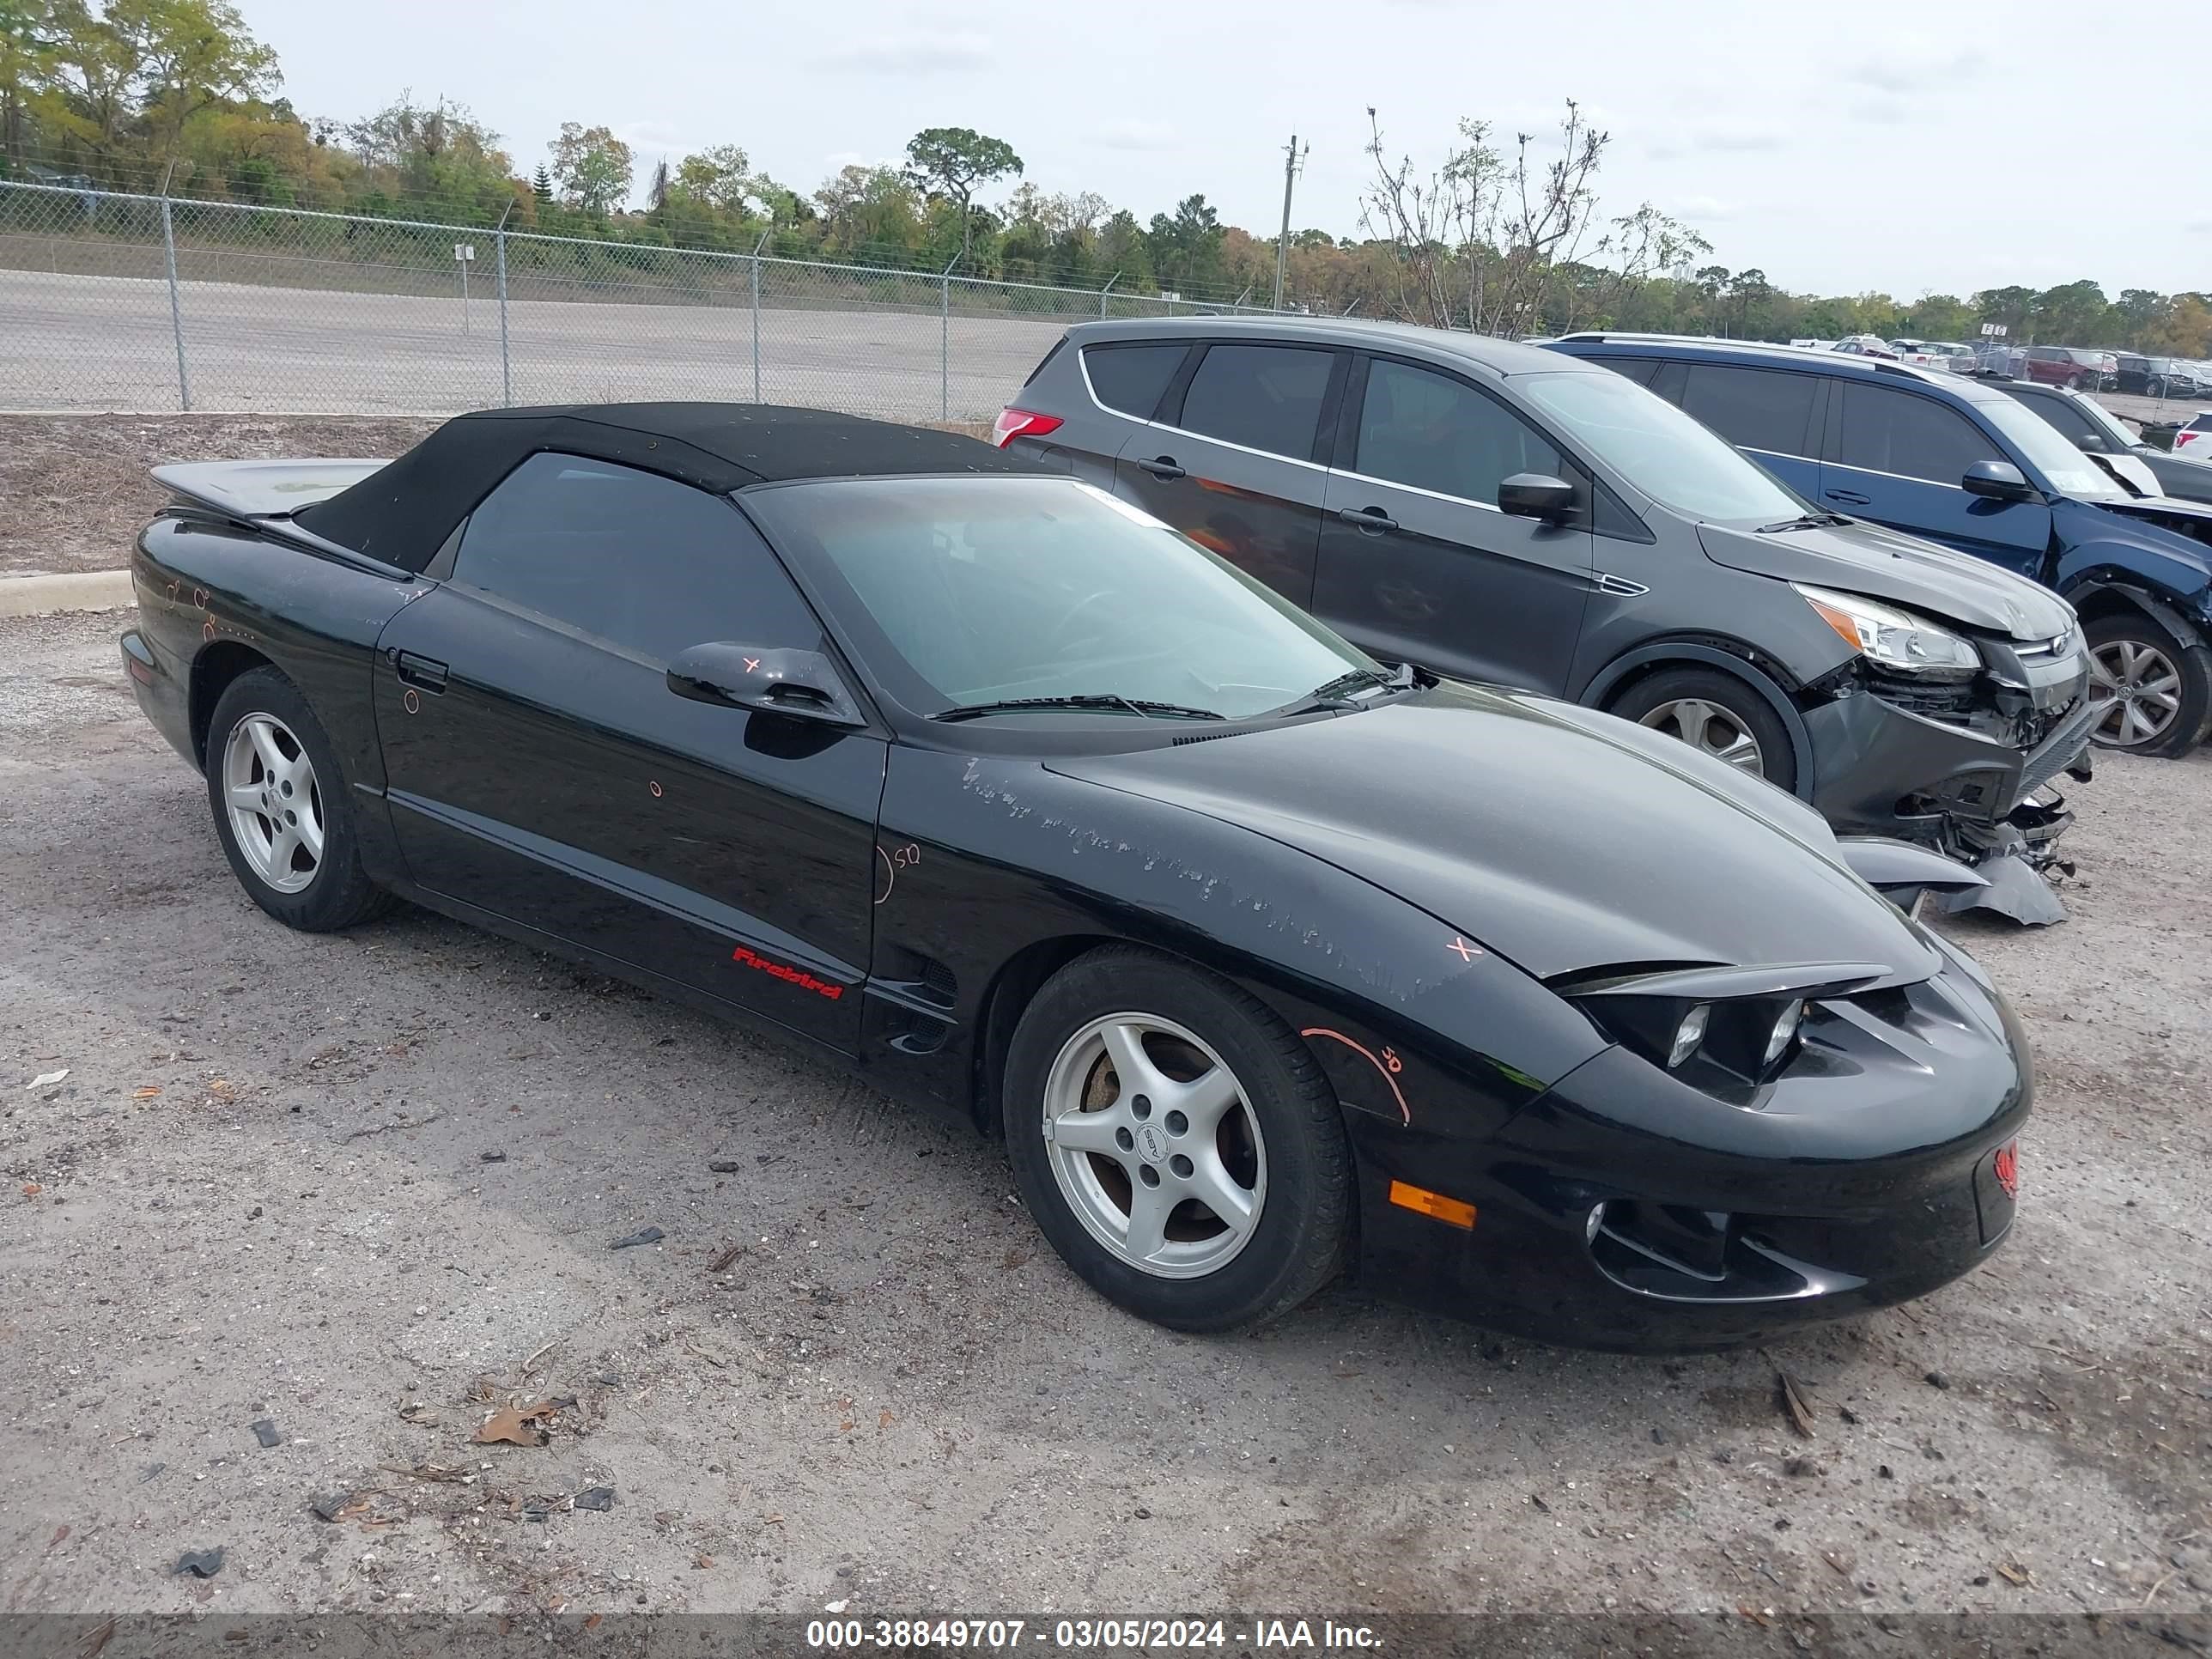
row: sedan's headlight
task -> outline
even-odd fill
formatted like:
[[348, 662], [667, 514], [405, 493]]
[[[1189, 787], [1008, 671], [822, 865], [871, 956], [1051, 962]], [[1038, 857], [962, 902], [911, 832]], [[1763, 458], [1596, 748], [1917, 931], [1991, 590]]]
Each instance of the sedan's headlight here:
[[1933, 680], [1961, 681], [1971, 678], [1982, 666], [1979, 656], [1971, 641], [1917, 615], [1859, 596], [1802, 584], [1791, 586], [1844, 640], [1872, 661], [1887, 669]]
[[1880, 963], [1813, 963], [1740, 967], [1713, 967], [1583, 976], [1557, 985], [1608, 1037], [1709, 1092], [1727, 1094], [1738, 1086], [1763, 1085], [1786, 1069], [1795, 1052], [1809, 1001], [1854, 991], [1889, 976], [1893, 970]]

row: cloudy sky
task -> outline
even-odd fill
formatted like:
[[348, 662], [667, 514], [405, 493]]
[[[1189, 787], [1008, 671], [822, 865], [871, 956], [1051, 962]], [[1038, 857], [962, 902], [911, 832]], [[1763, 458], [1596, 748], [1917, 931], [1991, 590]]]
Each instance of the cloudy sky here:
[[1127, 0], [1071, 4], [1040, 0], [852, 0], [762, 5], [756, 0], [382, 0], [373, 14], [320, 0], [240, 0], [249, 27], [281, 52], [288, 93], [303, 113], [353, 117], [410, 89], [418, 100], [454, 97], [498, 131], [526, 173], [566, 119], [609, 125], [634, 146], [641, 183], [659, 155], [732, 141], [777, 179], [806, 191], [845, 162], [893, 160], [921, 126], [969, 125], [1009, 140], [1044, 191], [1093, 189], [1144, 219], [1199, 190], [1232, 222], [1269, 235], [1279, 215], [1284, 144], [1294, 131], [1310, 146], [1294, 223], [1357, 234], [1370, 105], [1377, 107], [1390, 151], [1434, 159], [1467, 115], [1503, 132], [1552, 131], [1569, 96], [1613, 135], [1600, 194], [1613, 213], [1650, 200], [1704, 231], [1729, 268], [1755, 267], [1793, 291], [1923, 293], [2094, 278], [2106, 288], [2212, 289], [2212, 179], [2202, 140], [2176, 156], [2212, 94], [2212, 4], [2106, 9], [2084, 0], [1808, 5], [1693, 0], [1502, 4], [1460, 0]]

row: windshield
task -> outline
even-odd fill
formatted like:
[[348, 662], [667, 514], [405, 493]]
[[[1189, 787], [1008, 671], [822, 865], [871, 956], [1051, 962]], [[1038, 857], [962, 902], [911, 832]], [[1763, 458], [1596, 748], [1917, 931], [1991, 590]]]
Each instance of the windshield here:
[[1811, 509], [1804, 502], [1707, 428], [1665, 399], [1612, 372], [1563, 372], [1515, 376], [1515, 384], [1522, 394], [1628, 482], [1654, 500], [1700, 520], [1761, 524], [1795, 518]]
[[2039, 416], [2009, 397], [2001, 396], [1993, 401], [1976, 404], [1977, 410], [2017, 447], [2052, 489], [2079, 500], [2130, 500], [2130, 493], [2108, 472]]
[[1139, 719], [1144, 703], [1243, 719], [1281, 707], [1354, 670], [1376, 668], [1369, 658], [1233, 567], [1113, 495], [1072, 479], [1002, 476], [833, 480], [751, 492], [743, 501], [778, 544], [800, 559], [824, 565], [851, 597], [831, 608], [854, 636], [854, 647], [896, 699], [921, 714], [1021, 699], [1073, 697], [1124, 700], [1098, 718]]

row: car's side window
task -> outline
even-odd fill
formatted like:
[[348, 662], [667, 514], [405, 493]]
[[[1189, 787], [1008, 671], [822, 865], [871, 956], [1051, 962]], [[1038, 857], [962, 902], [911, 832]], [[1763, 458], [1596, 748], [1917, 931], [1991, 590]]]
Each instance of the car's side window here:
[[1151, 420], [1169, 384], [1185, 357], [1188, 348], [1180, 343], [1096, 346], [1085, 349], [1083, 364], [1095, 396], [1106, 408], [1144, 420]]
[[759, 534], [731, 501], [673, 480], [611, 462], [543, 452], [511, 471], [470, 516], [455, 560], [453, 582], [478, 589], [659, 666], [692, 645], [719, 641], [817, 649], [822, 634], [808, 606]]
[[1612, 356], [1601, 356], [1592, 360], [1620, 374], [1648, 387], [1662, 363], [1660, 359]]
[[1186, 391], [1176, 426], [1194, 433], [1300, 461], [1310, 459], [1335, 355], [1327, 349], [1216, 343], [1209, 348]]
[[1369, 363], [1352, 469], [1364, 476], [1495, 506], [1502, 481], [1519, 472], [1565, 477], [1566, 464], [1554, 447], [1511, 411], [1471, 386], [1441, 374], [1379, 358]]
[[2002, 461], [2006, 459], [1991, 441], [1961, 414], [1931, 398], [1854, 381], [1844, 386], [1843, 415], [1838, 459], [1844, 465], [1899, 475], [1957, 487], [1969, 466], [1978, 461]]
[[1737, 446], [1793, 456], [1809, 454], [1808, 437], [1820, 380], [1814, 374], [1712, 364], [1690, 364], [1681, 405], [1685, 411]]
[[2095, 438], [2100, 448], [2106, 447], [2106, 434], [2073, 404], [2062, 398], [2039, 397], [2027, 401], [2029, 408], [2069, 441], [2077, 444], [2084, 438]]

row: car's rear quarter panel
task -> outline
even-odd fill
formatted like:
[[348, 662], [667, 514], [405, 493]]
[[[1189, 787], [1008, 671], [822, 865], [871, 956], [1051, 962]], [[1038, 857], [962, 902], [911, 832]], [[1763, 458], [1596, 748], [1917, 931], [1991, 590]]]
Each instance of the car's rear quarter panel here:
[[[287, 675], [315, 710], [356, 792], [380, 800], [385, 779], [369, 700], [376, 640], [390, 617], [428, 585], [386, 576], [266, 538], [246, 526], [195, 512], [177, 510], [154, 520], [138, 538], [132, 564], [140, 638], [151, 658], [155, 683], [142, 697], [156, 725], [195, 764], [204, 765], [208, 721], [224, 687], [239, 674], [266, 663]], [[379, 876], [397, 871], [387, 821], [380, 807], [362, 812], [365, 863]]]

